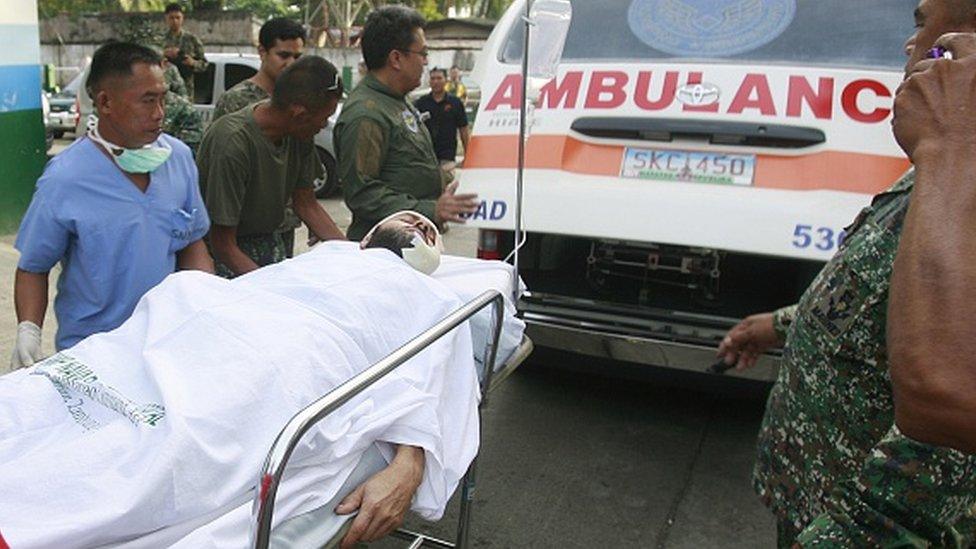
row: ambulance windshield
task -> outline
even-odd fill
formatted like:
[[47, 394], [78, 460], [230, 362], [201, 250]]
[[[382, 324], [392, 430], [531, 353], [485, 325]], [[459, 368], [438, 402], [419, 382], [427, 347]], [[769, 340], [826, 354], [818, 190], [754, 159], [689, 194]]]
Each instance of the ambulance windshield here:
[[[766, 63], [811, 66], [865, 67], [900, 70], [905, 63], [904, 42], [913, 33], [913, 12], [917, 0], [573, 0], [573, 20], [563, 56], [564, 61], [672, 60], [676, 59]], [[521, 59], [523, 25], [515, 24], [509, 34], [507, 42], [501, 53], [501, 62], [516, 63]]]

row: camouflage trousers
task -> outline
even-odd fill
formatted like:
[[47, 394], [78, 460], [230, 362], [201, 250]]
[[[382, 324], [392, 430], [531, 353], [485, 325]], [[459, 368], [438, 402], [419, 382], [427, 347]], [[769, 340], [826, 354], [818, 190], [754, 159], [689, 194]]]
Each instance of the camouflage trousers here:
[[[254, 261], [258, 266], [262, 267], [286, 260], [286, 247], [282, 233], [275, 232], [270, 234], [250, 235], [237, 238], [237, 244], [241, 251]], [[225, 278], [233, 278], [238, 276], [226, 266], [219, 261], [215, 261], [216, 274]]]
[[785, 519], [777, 518], [777, 547], [780, 549], [787, 549], [793, 546], [797, 537], [799, 536], [800, 532], [793, 524], [793, 523]]

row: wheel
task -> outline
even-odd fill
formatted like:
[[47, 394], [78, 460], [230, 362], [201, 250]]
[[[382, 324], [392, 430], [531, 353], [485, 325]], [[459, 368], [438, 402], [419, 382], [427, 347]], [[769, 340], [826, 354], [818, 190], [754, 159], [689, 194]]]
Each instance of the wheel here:
[[313, 188], [317, 198], [322, 199], [332, 196], [337, 193], [340, 187], [337, 171], [336, 161], [330, 153], [324, 148], [316, 146], [317, 153], [322, 164], [325, 175], [321, 178], [316, 179], [313, 183]]
[[64, 135], [65, 132], [61, 130], [54, 130], [53, 135], [54, 139], [61, 139]]

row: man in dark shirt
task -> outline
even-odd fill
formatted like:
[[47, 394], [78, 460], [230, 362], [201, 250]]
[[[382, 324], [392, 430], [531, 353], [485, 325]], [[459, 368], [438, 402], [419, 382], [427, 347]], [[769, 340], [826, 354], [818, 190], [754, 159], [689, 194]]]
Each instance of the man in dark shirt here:
[[431, 92], [416, 101], [415, 106], [420, 112], [431, 135], [437, 157], [443, 170], [453, 178], [457, 151], [457, 138], [460, 133], [463, 148], [467, 151], [470, 130], [463, 102], [457, 97], [447, 92], [446, 87], [447, 81], [445, 69], [435, 68], [430, 71]]

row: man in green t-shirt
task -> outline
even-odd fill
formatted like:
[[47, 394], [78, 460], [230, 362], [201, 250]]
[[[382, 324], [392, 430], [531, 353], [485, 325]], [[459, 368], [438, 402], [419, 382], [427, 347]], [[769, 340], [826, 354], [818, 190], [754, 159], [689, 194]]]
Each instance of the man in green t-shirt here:
[[[221, 95], [214, 109], [213, 120], [268, 98], [274, 89], [275, 81], [282, 71], [295, 61], [303, 54], [306, 35], [305, 30], [297, 21], [285, 18], [272, 18], [260, 28], [258, 50], [261, 62], [258, 72], [252, 77], [242, 81]], [[294, 250], [294, 242], [295, 230], [302, 224], [290, 206], [286, 208], [282, 225], [279, 230], [284, 241], [286, 257], [292, 257]], [[315, 178], [324, 178], [324, 173], [320, 165]]]
[[349, 95], [334, 131], [338, 168], [346, 203], [354, 216], [347, 234], [350, 239], [359, 240], [380, 220], [397, 211], [414, 210], [442, 225], [448, 221], [463, 223], [465, 214], [475, 213], [478, 205], [476, 194], [456, 195], [457, 182], [446, 184], [428, 131], [415, 107], [406, 98], [407, 94], [420, 85], [428, 54], [423, 28], [427, 22], [415, 11], [401, 6], [387, 6], [371, 12], [364, 26], [361, 42], [363, 57], [369, 72]]
[[227, 115], [211, 124], [205, 134], [197, 156], [202, 194], [212, 221], [209, 241], [217, 263], [218, 274], [230, 278], [285, 259], [285, 246], [278, 232], [287, 202], [291, 198], [295, 212], [309, 228], [311, 234], [321, 240], [345, 238], [334, 222], [317, 201], [311, 186], [319, 165], [312, 139], [326, 124], [336, 109], [342, 93], [342, 85], [335, 66], [320, 57], [307, 57], [296, 62], [280, 74], [277, 88], [269, 100]]

